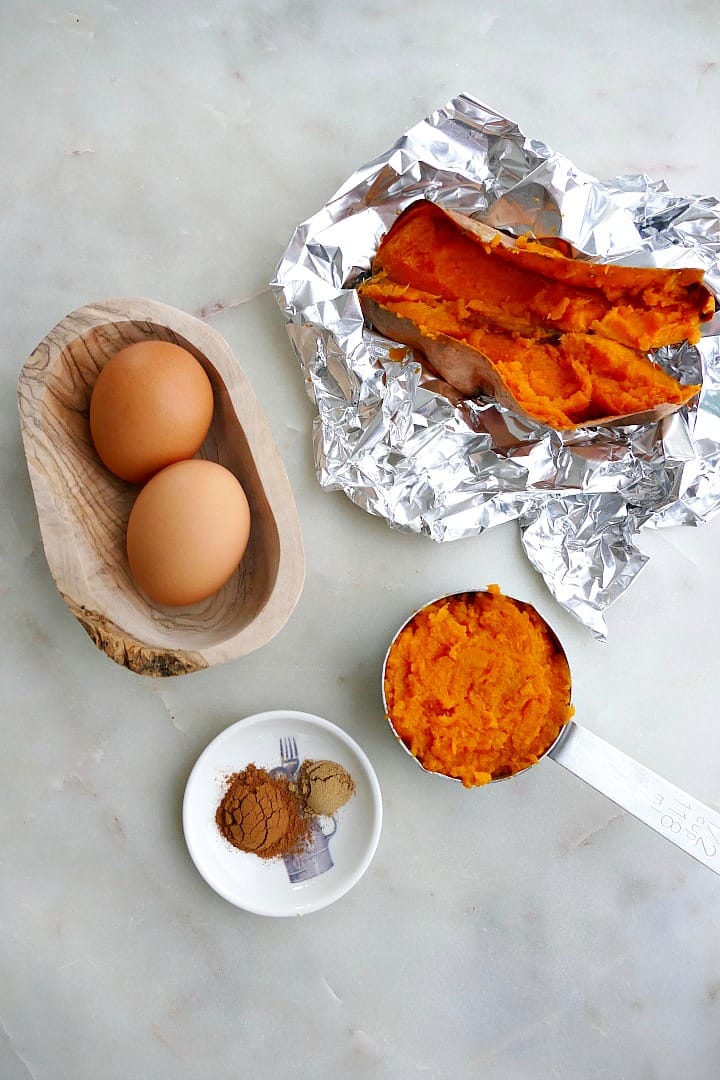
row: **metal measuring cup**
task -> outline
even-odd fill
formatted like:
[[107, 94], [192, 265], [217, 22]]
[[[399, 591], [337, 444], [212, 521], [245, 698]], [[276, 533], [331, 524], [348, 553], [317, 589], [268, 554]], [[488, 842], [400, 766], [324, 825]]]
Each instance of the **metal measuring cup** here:
[[[537, 764], [547, 756], [584, 781], [714, 872], [720, 875], [720, 813], [691, 796], [571, 719], [561, 727], [557, 736], [540, 757]], [[461, 593], [441, 595], [413, 612], [397, 630], [386, 652], [382, 670], [382, 697], [385, 714], [394, 735], [403, 748], [423, 771], [430, 772], [406, 745], [395, 728], [385, 695], [386, 671], [389, 657], [399, 636], [418, 614], [436, 603], [458, 596], [473, 596], [481, 590], [466, 590]], [[534, 612], [544, 625], [558, 651], [567, 662], [565, 652], [558, 637], [549, 625], [530, 604], [505, 596], [520, 608]], [[535, 765], [506, 776], [501, 776], [489, 781], [495, 783], [514, 778]], [[437, 771], [438, 776], [460, 783], [458, 778]]]

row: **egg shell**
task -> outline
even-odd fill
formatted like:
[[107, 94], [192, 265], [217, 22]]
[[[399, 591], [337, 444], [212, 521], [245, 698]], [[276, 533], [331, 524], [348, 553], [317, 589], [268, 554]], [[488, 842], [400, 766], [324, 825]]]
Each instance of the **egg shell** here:
[[220, 589], [232, 575], [242, 559], [248, 543], [251, 524], [250, 508], [243, 488], [232, 472], [217, 463], [202, 459], [192, 459], [174, 463], [154, 475], [141, 490], [131, 510], [127, 530], [127, 554], [131, 574], [142, 591], [156, 603], [169, 606], [191, 605], [206, 599]]
[[200, 362], [186, 349], [167, 341], [149, 340], [130, 345], [111, 356], [98, 375], [91, 396], [89, 416], [91, 435], [98, 454], [104, 465], [117, 476], [132, 483], [143, 483], [162, 468], [177, 461], [193, 457], [201, 446], [209, 430], [213, 413], [213, 393], [210, 381]]

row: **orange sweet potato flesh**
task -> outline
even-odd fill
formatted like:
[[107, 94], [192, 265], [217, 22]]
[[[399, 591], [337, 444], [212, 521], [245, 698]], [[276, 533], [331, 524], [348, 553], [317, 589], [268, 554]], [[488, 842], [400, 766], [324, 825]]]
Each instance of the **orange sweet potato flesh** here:
[[657, 419], [689, 401], [700, 387], [681, 385], [648, 359], [646, 353], [663, 345], [699, 340], [701, 323], [712, 316], [715, 305], [700, 269], [633, 268], [574, 260], [536, 241], [511, 239], [466, 217], [421, 199], [402, 213], [381, 242], [370, 277], [357, 289], [366, 318], [383, 334], [422, 351], [435, 372], [466, 397], [487, 392], [508, 407], [560, 430], [611, 421]]
[[436, 600], [416, 613], [394, 640], [385, 664], [384, 689], [389, 718], [399, 738], [425, 769], [458, 779], [469, 788], [525, 770], [542, 757], [572, 715], [570, 669], [562, 648], [547, 624], [531, 606], [504, 595], [492, 584], [486, 592], [458, 594]]

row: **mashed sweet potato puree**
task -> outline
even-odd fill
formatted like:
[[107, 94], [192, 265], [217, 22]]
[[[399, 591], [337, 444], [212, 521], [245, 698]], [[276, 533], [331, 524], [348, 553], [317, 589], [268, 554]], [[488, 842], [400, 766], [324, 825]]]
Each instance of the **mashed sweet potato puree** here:
[[398, 736], [425, 769], [459, 779], [468, 788], [521, 771], [537, 762], [574, 712], [570, 704], [571, 681], [568, 663], [549, 629], [532, 607], [504, 596], [497, 586], [489, 586], [488, 591], [455, 595], [437, 600], [417, 613], [396, 637], [385, 664], [384, 687], [388, 716]]

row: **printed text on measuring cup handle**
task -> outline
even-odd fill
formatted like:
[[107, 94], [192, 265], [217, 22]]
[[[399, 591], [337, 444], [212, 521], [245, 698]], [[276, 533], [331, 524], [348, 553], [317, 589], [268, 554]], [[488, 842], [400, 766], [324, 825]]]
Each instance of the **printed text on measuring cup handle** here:
[[661, 828], [673, 835], [684, 834], [689, 842], [703, 852], [705, 858], [716, 858], [720, 852], [720, 827], [709, 822], [701, 815], [695, 814], [690, 801], [685, 801], [679, 797], [667, 797], [659, 793], [654, 797], [650, 808], [653, 813], [657, 814]]

